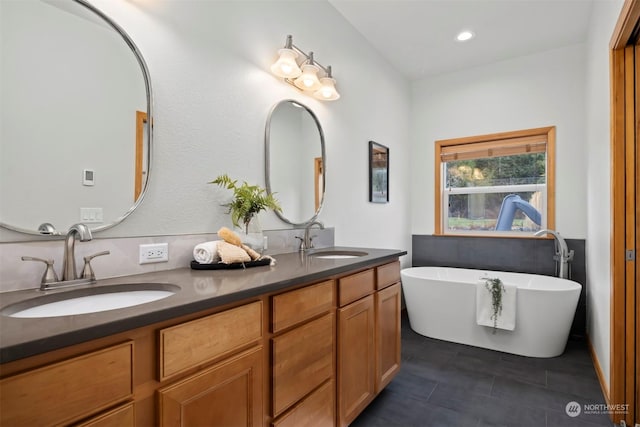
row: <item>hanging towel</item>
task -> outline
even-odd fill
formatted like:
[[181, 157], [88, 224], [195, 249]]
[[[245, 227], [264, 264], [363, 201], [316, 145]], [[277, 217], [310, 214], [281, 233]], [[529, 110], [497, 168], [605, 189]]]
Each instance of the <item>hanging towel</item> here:
[[[508, 330], [514, 330], [516, 317], [516, 302], [517, 286], [503, 283], [504, 289], [502, 296], [502, 312], [498, 316], [496, 328]], [[476, 285], [476, 316], [478, 325], [485, 326], [494, 327], [493, 310], [493, 305], [491, 293], [487, 290], [485, 280], [481, 279]]]
[[200, 243], [194, 247], [193, 254], [194, 259], [200, 264], [210, 264], [219, 262], [220, 258], [218, 254], [218, 250], [217, 246], [219, 241], [210, 241], [208, 242]]

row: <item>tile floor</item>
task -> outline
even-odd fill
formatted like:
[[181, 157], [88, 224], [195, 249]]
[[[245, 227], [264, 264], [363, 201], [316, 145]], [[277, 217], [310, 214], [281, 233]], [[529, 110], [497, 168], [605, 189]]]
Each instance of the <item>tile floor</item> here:
[[564, 410], [569, 402], [579, 402], [581, 409], [586, 404], [603, 404], [604, 400], [585, 341], [569, 341], [564, 355], [548, 359], [530, 358], [422, 337], [410, 329], [408, 319], [403, 311], [402, 326], [402, 366], [400, 372], [392, 382], [351, 425], [351, 427], [475, 427], [501, 426], [534, 427], [613, 426], [607, 414], [582, 414], [570, 418]]

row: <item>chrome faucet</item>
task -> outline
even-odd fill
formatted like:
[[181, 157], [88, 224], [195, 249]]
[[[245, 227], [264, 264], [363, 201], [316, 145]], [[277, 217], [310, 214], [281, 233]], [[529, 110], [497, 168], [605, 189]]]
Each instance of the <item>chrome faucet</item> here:
[[71, 226], [65, 238], [63, 259], [62, 274], [60, 281], [53, 267], [54, 260], [50, 259], [44, 259], [26, 256], [20, 257], [24, 261], [38, 261], [46, 264], [46, 269], [42, 277], [39, 290], [44, 291], [54, 288], [95, 283], [96, 278], [90, 263], [93, 258], [104, 255], [108, 255], [110, 251], [104, 251], [88, 256], [84, 256], [84, 267], [80, 276], [78, 274], [75, 261], [75, 240], [88, 241], [92, 240], [92, 235], [90, 229], [84, 224], [79, 223]]
[[312, 241], [314, 236], [310, 236], [310, 229], [316, 224], [320, 229], [324, 229], [324, 225], [318, 221], [313, 221], [305, 226], [304, 233], [304, 237], [294, 236], [298, 239], [300, 239], [300, 243], [299, 250], [303, 251], [314, 248]]
[[558, 277], [567, 279], [569, 276], [569, 264], [573, 259], [574, 255], [574, 251], [568, 249], [566, 242], [559, 233], [553, 230], [545, 229], [535, 232], [534, 236], [542, 236], [550, 233], [554, 238], [555, 250], [555, 254], [554, 258], [559, 266]]
[[63, 267], [61, 281], [77, 280], [78, 277], [75, 260], [75, 254], [74, 252], [76, 239], [83, 242], [92, 240], [92, 235], [90, 229], [84, 224], [79, 223], [71, 226], [66, 236], [64, 246]]

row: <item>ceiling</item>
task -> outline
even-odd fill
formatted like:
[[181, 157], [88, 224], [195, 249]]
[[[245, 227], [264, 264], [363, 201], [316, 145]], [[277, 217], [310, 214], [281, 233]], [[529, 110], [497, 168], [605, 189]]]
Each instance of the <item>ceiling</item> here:
[[[588, 24], [593, 2], [602, 0], [328, 0], [396, 69], [412, 80], [467, 68], [583, 42], [587, 39]], [[462, 30], [472, 30], [476, 38], [463, 43], [455, 41], [455, 37]]]

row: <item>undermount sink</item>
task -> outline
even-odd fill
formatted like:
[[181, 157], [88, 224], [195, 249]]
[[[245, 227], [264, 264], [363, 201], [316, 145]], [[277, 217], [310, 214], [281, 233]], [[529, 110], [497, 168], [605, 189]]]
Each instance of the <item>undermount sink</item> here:
[[369, 254], [366, 252], [359, 251], [339, 250], [329, 250], [325, 251], [321, 251], [313, 252], [308, 255], [315, 258], [326, 259], [347, 259], [361, 257]]
[[97, 287], [91, 287], [44, 295], [7, 306], [0, 312], [5, 316], [17, 318], [37, 318], [54, 317], [93, 313], [135, 306], [148, 303], [166, 298], [178, 292], [181, 288], [175, 285], [158, 283], [141, 283], [139, 284], [125, 284]]

